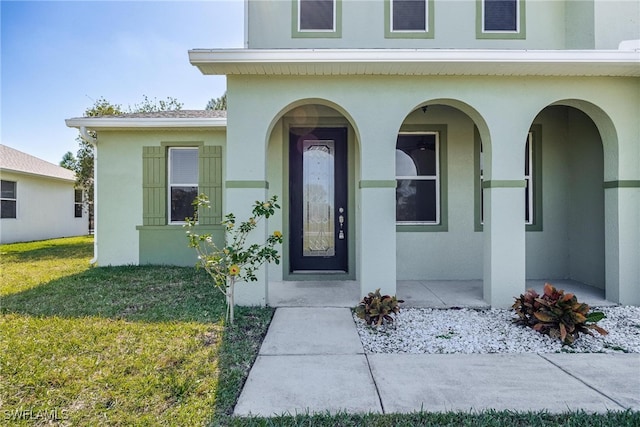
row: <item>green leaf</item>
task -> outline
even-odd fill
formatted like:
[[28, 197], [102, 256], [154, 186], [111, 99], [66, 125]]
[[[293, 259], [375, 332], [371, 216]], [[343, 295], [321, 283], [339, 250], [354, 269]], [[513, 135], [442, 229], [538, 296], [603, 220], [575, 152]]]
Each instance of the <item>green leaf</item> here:
[[606, 318], [606, 315], [602, 312], [592, 312], [587, 315], [586, 320], [587, 322], [591, 322], [594, 323]]

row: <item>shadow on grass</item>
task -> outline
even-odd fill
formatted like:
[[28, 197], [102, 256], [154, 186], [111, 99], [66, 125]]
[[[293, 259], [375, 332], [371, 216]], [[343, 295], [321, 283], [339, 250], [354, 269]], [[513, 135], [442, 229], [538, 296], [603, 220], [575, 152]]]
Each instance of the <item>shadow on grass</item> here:
[[93, 236], [81, 236], [83, 237], [64, 239], [57, 239], [45, 241], [18, 243], [3, 245], [0, 248], [1, 255], [11, 262], [26, 262], [70, 258], [76, 258], [91, 257], [93, 249]]
[[270, 323], [274, 310], [270, 308], [238, 307], [236, 311], [236, 321], [234, 326], [224, 326], [225, 303], [223, 294], [214, 287], [209, 276], [203, 271], [188, 267], [152, 266], [93, 267], [81, 273], [63, 277], [24, 291], [4, 296], [2, 300], [1, 313], [6, 314], [13, 313], [27, 316], [69, 318], [100, 317], [133, 322], [194, 322], [211, 325], [213, 341], [203, 344], [216, 346], [215, 353], [219, 369], [219, 376], [211, 422], [229, 418]]
[[63, 277], [33, 288], [3, 297], [2, 313], [10, 312], [34, 316], [81, 317], [94, 316], [133, 321], [160, 322], [174, 321], [219, 322], [224, 315], [224, 299], [221, 293], [213, 287], [207, 274], [192, 268], [157, 266], [127, 266], [123, 267], [105, 267], [93, 268], [81, 273]]

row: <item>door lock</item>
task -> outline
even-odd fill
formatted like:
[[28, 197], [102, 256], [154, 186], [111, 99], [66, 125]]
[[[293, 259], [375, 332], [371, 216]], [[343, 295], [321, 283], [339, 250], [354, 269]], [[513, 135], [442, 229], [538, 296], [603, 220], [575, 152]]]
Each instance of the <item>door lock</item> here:
[[338, 237], [338, 239], [343, 240], [345, 237], [343, 228], [345, 219], [343, 214], [344, 212], [344, 208], [340, 207], [338, 210], [340, 214], [338, 217], [339, 227], [340, 227]]

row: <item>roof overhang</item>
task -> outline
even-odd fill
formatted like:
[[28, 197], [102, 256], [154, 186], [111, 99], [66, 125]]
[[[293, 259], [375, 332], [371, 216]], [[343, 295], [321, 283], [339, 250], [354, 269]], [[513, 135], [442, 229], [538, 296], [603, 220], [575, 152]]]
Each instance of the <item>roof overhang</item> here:
[[15, 169], [10, 168], [0, 167], [0, 172], [4, 173], [8, 173], [33, 177], [52, 180], [68, 182], [75, 183], [75, 175], [68, 177], [56, 176], [44, 173], [38, 173], [34, 172]]
[[435, 75], [458, 76], [595, 76], [640, 77], [640, 51], [636, 50], [502, 50], [462, 49], [195, 49], [189, 51], [189, 62], [206, 75], [389, 75], [412, 76]]
[[138, 118], [116, 117], [83, 117], [77, 118], [65, 119], [66, 126], [73, 128], [79, 128], [84, 127], [95, 131], [104, 130], [134, 130], [157, 129], [202, 129], [225, 130], [228, 119], [219, 117], [213, 118], [187, 118], [183, 117], [179, 118]]

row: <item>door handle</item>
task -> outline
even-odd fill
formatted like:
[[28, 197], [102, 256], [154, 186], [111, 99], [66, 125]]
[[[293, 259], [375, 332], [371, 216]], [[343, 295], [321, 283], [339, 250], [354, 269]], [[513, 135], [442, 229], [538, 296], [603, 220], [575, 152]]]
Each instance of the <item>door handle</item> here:
[[345, 211], [343, 207], [340, 207], [338, 210], [339, 214], [338, 218], [339, 226], [339, 230], [338, 239], [342, 240], [345, 239], [344, 228], [344, 220], [345, 222], [344, 213]]

